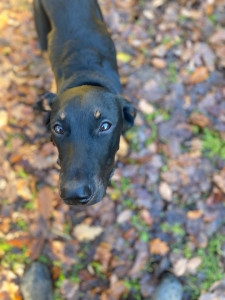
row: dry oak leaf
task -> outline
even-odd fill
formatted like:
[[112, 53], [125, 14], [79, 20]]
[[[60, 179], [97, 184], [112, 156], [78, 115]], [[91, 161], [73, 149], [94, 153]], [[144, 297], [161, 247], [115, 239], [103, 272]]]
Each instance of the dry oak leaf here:
[[149, 243], [149, 249], [151, 254], [161, 255], [162, 256], [166, 255], [169, 251], [169, 248], [166, 242], [163, 241], [158, 238], [156, 238], [152, 239]]
[[209, 74], [208, 70], [205, 66], [201, 66], [197, 68], [196, 69], [188, 78], [187, 81], [188, 84], [194, 84], [205, 81], [209, 76]]

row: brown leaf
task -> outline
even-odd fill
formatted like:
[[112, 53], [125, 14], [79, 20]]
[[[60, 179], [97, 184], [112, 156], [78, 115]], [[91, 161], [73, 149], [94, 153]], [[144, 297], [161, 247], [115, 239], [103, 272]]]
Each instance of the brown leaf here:
[[187, 83], [192, 84], [194, 84], [205, 81], [209, 76], [208, 69], [206, 67], [202, 66], [201, 66], [197, 68], [196, 69], [192, 74], [191, 74], [187, 80]]
[[37, 202], [38, 210], [41, 216], [46, 220], [50, 218], [52, 214], [53, 210], [53, 202], [55, 197], [53, 191], [48, 187], [46, 186], [44, 187], [38, 191], [36, 200]]
[[106, 300], [104, 299], [111, 300], [117, 300], [121, 299], [122, 296], [128, 293], [128, 289], [125, 286], [123, 281], [121, 280], [115, 282], [111, 285], [110, 289], [107, 290], [105, 294], [104, 292], [100, 300]]
[[112, 255], [111, 249], [111, 245], [107, 243], [103, 242], [101, 243], [100, 243], [96, 250], [94, 257], [94, 260], [96, 260], [100, 262], [102, 267], [102, 271], [104, 272], [107, 271], [109, 263], [111, 259]]
[[151, 254], [161, 255], [162, 256], [166, 255], [169, 251], [169, 248], [166, 242], [163, 241], [158, 238], [156, 238], [152, 239], [149, 243], [149, 249]]
[[211, 122], [209, 118], [202, 114], [201, 113], [193, 112], [190, 116], [188, 120], [189, 122], [202, 128], [207, 127], [211, 125]]
[[152, 226], [154, 221], [153, 220], [153, 219], [150, 213], [147, 209], [142, 209], [141, 214], [140, 216], [143, 221], [149, 226]]
[[220, 190], [224, 193], [225, 193], [225, 172], [223, 171], [219, 173], [215, 173], [213, 176], [213, 181]]

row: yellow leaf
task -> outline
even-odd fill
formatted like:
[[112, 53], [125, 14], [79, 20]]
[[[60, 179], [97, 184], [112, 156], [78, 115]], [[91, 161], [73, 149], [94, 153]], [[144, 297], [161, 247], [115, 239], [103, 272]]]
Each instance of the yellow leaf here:
[[129, 62], [131, 60], [131, 56], [129, 54], [121, 52], [117, 53], [117, 59], [122, 62], [125, 63]]

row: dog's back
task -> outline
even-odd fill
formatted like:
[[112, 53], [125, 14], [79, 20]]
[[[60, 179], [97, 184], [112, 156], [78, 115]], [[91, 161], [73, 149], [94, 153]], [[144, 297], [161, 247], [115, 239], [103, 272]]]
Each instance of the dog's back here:
[[105, 86], [114, 93], [121, 93], [121, 88], [117, 68], [115, 48], [112, 40], [103, 21], [102, 15], [96, 0], [35, 0], [34, 5], [36, 26], [41, 46], [43, 50], [49, 50], [49, 57], [57, 83], [58, 91], [84, 84], [92, 84]]

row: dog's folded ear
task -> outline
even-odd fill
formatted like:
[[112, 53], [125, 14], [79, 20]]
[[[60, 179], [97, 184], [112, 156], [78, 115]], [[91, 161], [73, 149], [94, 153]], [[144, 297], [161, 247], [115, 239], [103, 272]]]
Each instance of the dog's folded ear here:
[[123, 116], [123, 124], [122, 133], [125, 133], [129, 128], [133, 126], [135, 117], [136, 115], [136, 110], [130, 102], [129, 102], [123, 97], [119, 95], [117, 95], [117, 100], [120, 102], [122, 110]]
[[40, 97], [34, 105], [33, 107], [38, 110], [46, 112], [50, 112], [52, 107], [52, 105], [54, 101], [56, 98], [56, 94], [49, 92], [48, 92], [44, 94], [40, 96]]

